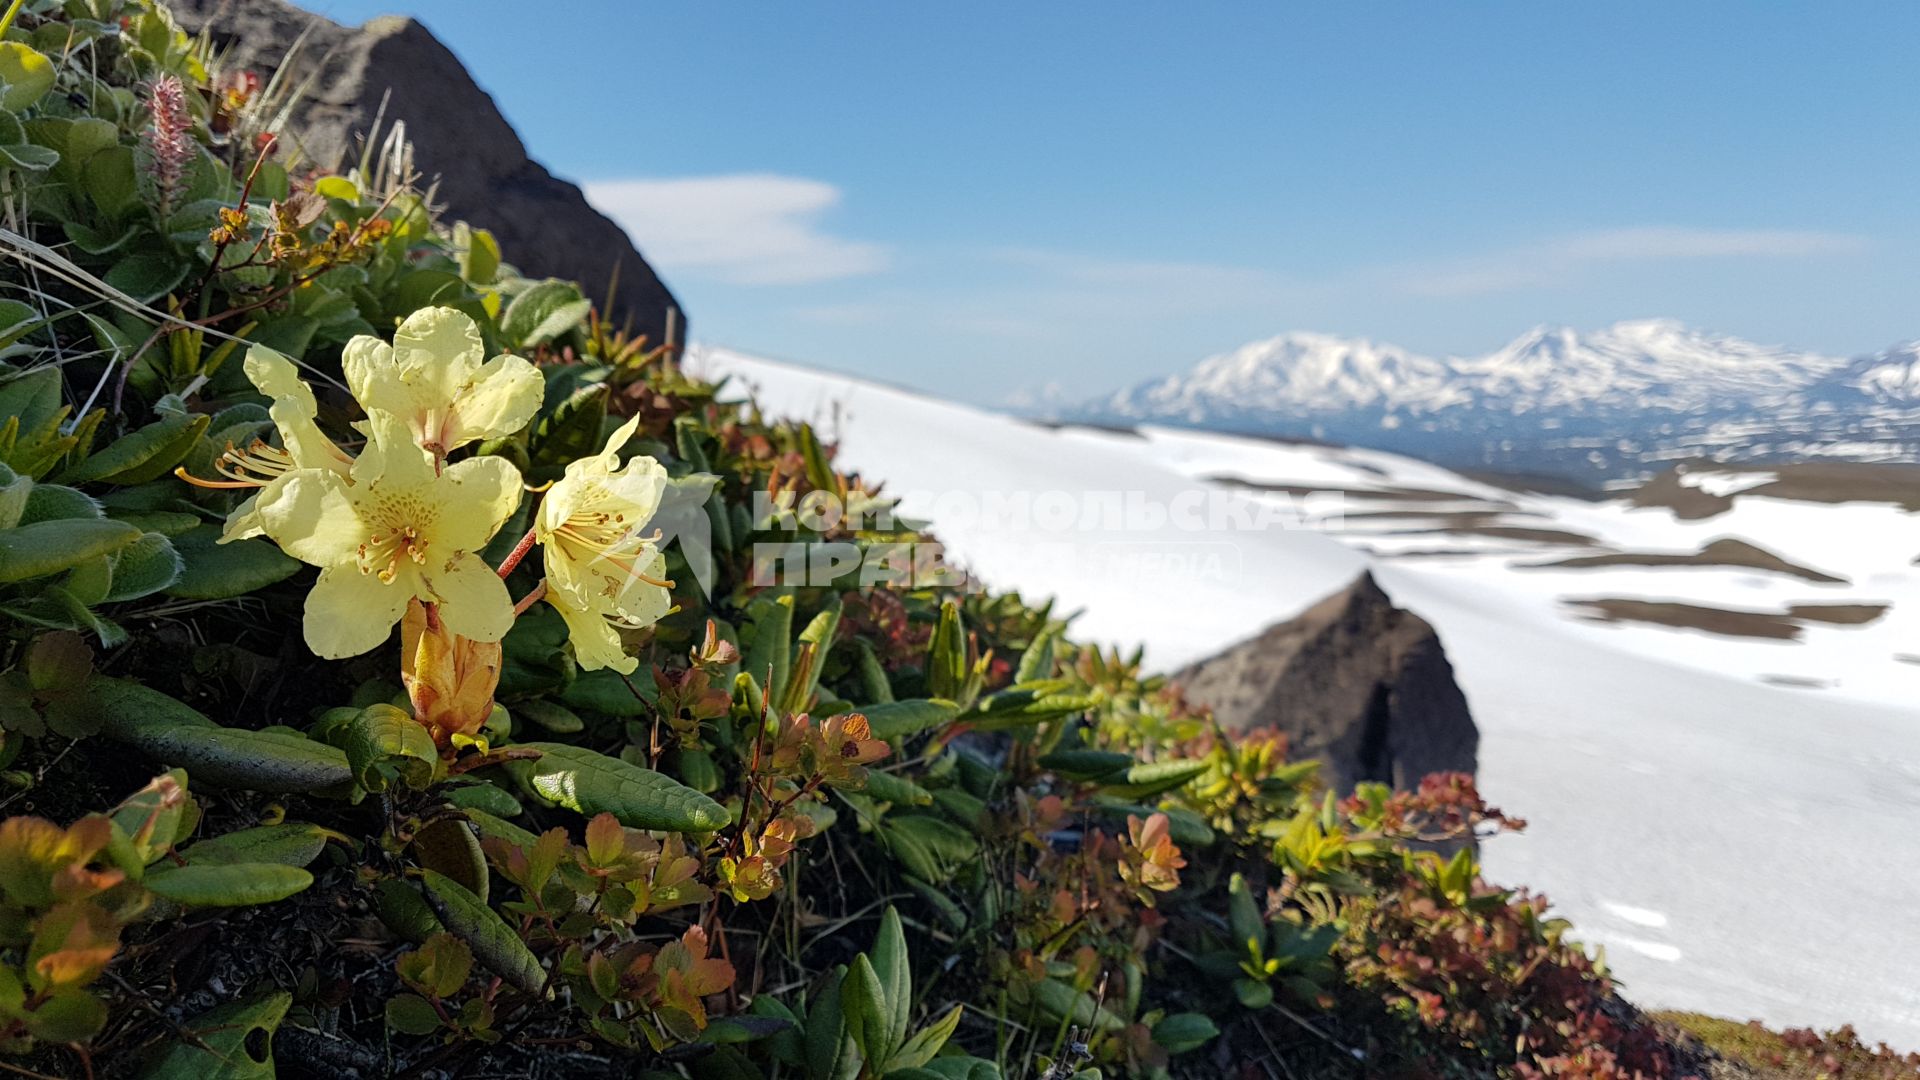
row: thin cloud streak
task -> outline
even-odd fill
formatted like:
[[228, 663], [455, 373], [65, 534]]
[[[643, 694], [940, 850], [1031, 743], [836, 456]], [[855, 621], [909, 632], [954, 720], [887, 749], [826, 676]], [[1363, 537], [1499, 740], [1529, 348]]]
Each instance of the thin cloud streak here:
[[1814, 230], [1770, 229], [1724, 229], [1657, 226], [1645, 226], [1583, 232], [1530, 246], [1396, 272], [1399, 287], [1408, 294], [1431, 297], [1463, 297], [1560, 285], [1595, 266], [1723, 258], [1760, 258], [1783, 259], [1830, 257], [1864, 253], [1872, 245], [1860, 235]]
[[892, 252], [885, 245], [842, 237], [825, 230], [821, 219], [842, 201], [841, 189], [816, 179], [770, 174], [737, 174], [701, 177], [593, 181], [583, 185], [587, 200], [622, 226], [652, 262], [666, 270], [736, 285], [802, 285], [873, 274], [889, 267]]

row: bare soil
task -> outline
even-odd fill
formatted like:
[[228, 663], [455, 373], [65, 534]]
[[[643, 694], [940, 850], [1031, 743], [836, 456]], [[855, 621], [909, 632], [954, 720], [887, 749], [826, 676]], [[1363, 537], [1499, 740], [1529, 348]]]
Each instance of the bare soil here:
[[1797, 641], [1808, 623], [1836, 625], [1862, 625], [1883, 616], [1889, 604], [1803, 604], [1790, 606], [1785, 612], [1744, 611], [1678, 602], [1620, 598], [1585, 598], [1564, 600], [1591, 621], [1638, 623], [1704, 631], [1725, 636]]
[[1816, 583], [1847, 584], [1847, 579], [1794, 563], [1768, 550], [1738, 539], [1722, 538], [1713, 541], [1694, 553], [1622, 552], [1572, 557], [1550, 562], [1524, 564], [1521, 568], [1599, 568], [1625, 566], [1644, 567], [1726, 567], [1752, 569], [1783, 574]]

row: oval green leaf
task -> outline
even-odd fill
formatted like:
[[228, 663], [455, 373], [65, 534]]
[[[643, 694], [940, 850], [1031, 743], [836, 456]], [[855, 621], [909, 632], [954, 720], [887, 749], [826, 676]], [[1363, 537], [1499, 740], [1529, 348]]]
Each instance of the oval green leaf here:
[[579, 747], [553, 743], [530, 743], [525, 746], [541, 751], [543, 757], [531, 763], [530, 784], [544, 798], [588, 816], [609, 812], [627, 827], [661, 831], [710, 832], [727, 825], [731, 817], [722, 806], [710, 798], [662, 774]]

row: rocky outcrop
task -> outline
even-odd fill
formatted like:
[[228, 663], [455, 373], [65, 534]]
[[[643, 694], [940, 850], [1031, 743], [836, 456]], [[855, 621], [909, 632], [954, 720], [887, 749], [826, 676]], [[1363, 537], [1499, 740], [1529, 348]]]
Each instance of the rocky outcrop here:
[[[386, 99], [383, 125], [402, 120], [414, 148], [415, 165], [429, 182], [437, 178], [436, 198], [449, 216], [493, 231], [507, 259], [526, 275], [577, 280], [617, 327], [628, 325], [654, 342], [686, 340], [686, 323], [676, 301], [619, 226], [589, 205], [578, 186], [556, 177], [532, 159], [489, 95], [476, 84], [457, 57], [417, 20], [383, 16], [357, 28], [343, 27], [280, 0], [170, 0], [169, 6], [190, 33], [206, 30], [235, 66], [267, 75], [280, 66], [304, 31], [309, 35], [292, 57], [291, 86], [312, 77], [292, 116], [290, 132], [308, 159], [327, 168], [358, 158], [360, 137], [370, 130]], [[617, 267], [618, 283], [610, 310], [605, 295]]]
[[1273, 725], [1287, 733], [1294, 753], [1326, 761], [1325, 779], [1341, 793], [1362, 781], [1377, 781], [1411, 789], [1429, 772], [1475, 770], [1478, 732], [1434, 628], [1417, 615], [1396, 607], [1368, 573], [1299, 615], [1174, 675], [1190, 701], [1208, 706], [1229, 730]]

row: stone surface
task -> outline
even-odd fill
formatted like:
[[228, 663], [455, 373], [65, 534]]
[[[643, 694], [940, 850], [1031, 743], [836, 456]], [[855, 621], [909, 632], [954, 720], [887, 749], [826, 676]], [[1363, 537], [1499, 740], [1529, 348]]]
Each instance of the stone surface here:
[[1359, 781], [1379, 781], [1410, 790], [1429, 772], [1475, 770], [1478, 733], [1434, 629], [1416, 614], [1397, 608], [1370, 576], [1366, 575], [1300, 614], [1173, 676], [1192, 702], [1208, 705], [1228, 730], [1274, 725], [1287, 733], [1295, 755], [1319, 757], [1327, 763], [1326, 780], [1343, 794]]
[[[279, 67], [303, 32], [310, 34], [294, 56], [289, 79], [311, 80], [292, 118], [290, 132], [308, 159], [327, 168], [359, 159], [361, 140], [386, 102], [382, 125], [403, 121], [424, 183], [438, 182], [435, 197], [449, 220], [464, 220], [493, 231], [507, 260], [528, 276], [577, 280], [617, 327], [629, 325], [655, 343], [667, 340], [670, 322], [675, 343], [686, 341], [686, 320], [675, 299], [618, 225], [588, 205], [579, 187], [553, 175], [533, 159], [488, 94], [477, 85], [456, 56], [417, 20], [393, 16], [377, 18], [358, 28], [344, 27], [279, 0], [171, 0], [170, 7], [188, 32], [206, 30], [235, 66], [268, 76]], [[616, 265], [619, 278], [611, 310], [604, 301]]]

